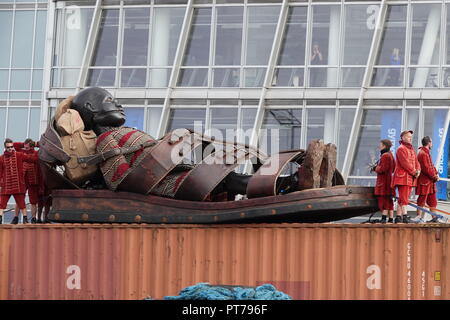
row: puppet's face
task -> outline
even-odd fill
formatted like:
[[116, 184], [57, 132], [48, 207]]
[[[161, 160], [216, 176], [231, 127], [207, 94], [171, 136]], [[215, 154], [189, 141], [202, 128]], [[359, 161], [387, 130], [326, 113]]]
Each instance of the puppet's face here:
[[126, 119], [124, 111], [122, 107], [112, 96], [109, 92], [104, 89], [97, 87], [91, 87], [82, 90], [74, 97], [72, 104], [72, 108], [78, 111], [85, 125], [85, 130], [92, 130], [99, 126], [108, 127], [118, 127], [124, 124]]

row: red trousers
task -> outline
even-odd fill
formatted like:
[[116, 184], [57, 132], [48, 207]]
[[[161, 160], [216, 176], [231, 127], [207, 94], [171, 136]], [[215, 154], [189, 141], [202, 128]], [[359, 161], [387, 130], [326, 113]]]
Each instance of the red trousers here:
[[432, 194], [420, 195], [419, 196], [417, 202], [418, 206], [423, 207], [424, 207], [426, 203], [430, 208], [436, 208], [437, 206], [437, 198], [436, 193], [430, 193]]
[[3, 195], [3, 193], [0, 197], [0, 209], [6, 209], [8, 202], [8, 201], [12, 195], [13, 196], [19, 209], [24, 209], [26, 208], [25, 199], [25, 194], [21, 194]]
[[379, 210], [381, 211], [386, 210], [393, 210], [393, 203], [392, 196], [386, 195], [388, 196], [377, 196]]
[[34, 205], [38, 204], [39, 198], [39, 186], [37, 185], [31, 185], [29, 186], [28, 187], [28, 193], [30, 204]]
[[397, 185], [398, 197], [398, 204], [401, 205], [407, 205], [409, 201], [410, 193], [411, 195], [412, 188], [411, 186], [401, 185]]

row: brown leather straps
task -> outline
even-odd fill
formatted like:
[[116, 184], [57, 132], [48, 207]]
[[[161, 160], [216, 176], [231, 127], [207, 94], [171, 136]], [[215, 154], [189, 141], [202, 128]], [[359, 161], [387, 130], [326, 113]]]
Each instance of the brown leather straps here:
[[40, 146], [39, 151], [39, 158], [45, 162], [53, 164], [57, 162], [66, 163], [71, 159], [70, 155], [69, 155], [64, 151], [58, 134], [55, 130], [53, 125], [54, 123], [54, 118], [52, 118], [45, 132], [41, 136], [39, 143]]
[[176, 133], [170, 133], [165, 136], [154, 146], [150, 148], [150, 152], [130, 174], [128, 174], [120, 184], [117, 190], [140, 193], [141, 194], [149, 194], [155, 186], [174, 169], [176, 165], [181, 163], [187, 154], [201, 145], [202, 141], [197, 138], [187, 130], [181, 132], [178, 128]]
[[289, 162], [299, 162], [301, 158], [304, 154], [304, 150], [294, 150], [286, 152], [282, 152], [271, 156], [258, 170], [250, 179], [247, 188], [247, 197], [252, 198], [276, 195], [276, 182], [283, 170]]
[[187, 176], [180, 185], [175, 195], [176, 200], [177, 199], [196, 201], [204, 201], [208, 196], [223, 179], [240, 164], [244, 163], [245, 161], [258, 156], [257, 150], [249, 149], [243, 149], [242, 146], [233, 145], [227, 145], [228, 149], [226, 152], [221, 149], [217, 150], [203, 159], [203, 161], [190, 171]]

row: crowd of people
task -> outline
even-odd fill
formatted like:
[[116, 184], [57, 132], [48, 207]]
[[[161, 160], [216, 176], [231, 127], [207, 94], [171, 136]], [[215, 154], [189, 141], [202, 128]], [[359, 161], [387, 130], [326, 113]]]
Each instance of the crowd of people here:
[[[400, 139], [400, 145], [397, 149], [395, 159], [393, 154], [390, 150], [392, 143], [389, 139], [381, 140], [379, 145], [380, 153], [380, 160], [372, 167], [372, 171], [376, 172], [377, 178], [374, 192], [377, 197], [379, 209], [382, 214], [381, 223], [409, 223], [409, 218], [407, 214], [407, 207], [411, 193], [413, 188], [415, 188], [415, 194], [418, 195], [417, 206], [422, 208], [426, 205], [430, 208], [429, 212], [436, 213], [437, 208], [436, 183], [439, 179], [438, 172], [432, 162], [430, 151], [433, 145], [432, 140], [429, 136], [423, 137], [421, 146], [417, 155], [412, 145], [412, 141], [413, 131], [408, 130], [401, 132]], [[413, 222], [437, 222], [435, 214], [430, 221], [424, 221], [424, 211], [417, 208], [417, 216], [413, 218]], [[394, 219], [394, 198], [397, 198], [397, 208], [395, 220]]]
[[19, 224], [20, 212], [23, 216], [22, 223], [28, 223], [27, 205], [25, 199], [27, 192], [31, 209], [31, 223], [45, 223], [51, 201], [41, 175], [38, 160], [38, 152], [34, 149], [40, 145], [29, 138], [22, 142], [14, 142], [8, 138], [4, 142], [5, 151], [0, 157], [0, 224], [3, 223], [3, 214], [8, 205], [9, 198], [14, 197], [16, 204], [14, 217], [11, 224]]

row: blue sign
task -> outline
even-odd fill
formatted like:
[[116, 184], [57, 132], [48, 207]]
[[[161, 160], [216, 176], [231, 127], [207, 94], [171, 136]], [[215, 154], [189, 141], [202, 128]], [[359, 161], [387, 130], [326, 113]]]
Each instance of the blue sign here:
[[380, 138], [381, 140], [385, 139], [389, 139], [392, 143], [391, 151], [392, 151], [394, 155], [399, 145], [400, 136], [401, 130], [401, 110], [382, 110], [381, 127]]
[[[433, 164], [436, 160], [438, 155], [438, 151], [444, 131], [445, 126], [445, 122], [447, 110], [443, 109], [441, 110], [434, 110], [433, 127], [433, 137], [432, 135], [433, 147], [431, 153]], [[444, 146], [443, 153], [437, 168], [440, 177], [447, 178], [448, 166], [449, 134], [447, 134], [446, 140]], [[447, 182], [443, 181], [440, 181], [436, 184], [437, 188], [437, 198], [440, 200], [447, 200]]]

